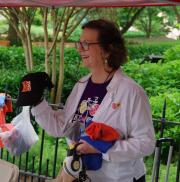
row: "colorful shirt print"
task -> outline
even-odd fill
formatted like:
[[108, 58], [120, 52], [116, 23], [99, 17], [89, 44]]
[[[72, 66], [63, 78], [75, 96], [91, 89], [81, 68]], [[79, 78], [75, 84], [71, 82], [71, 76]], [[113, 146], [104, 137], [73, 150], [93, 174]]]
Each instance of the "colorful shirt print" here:
[[92, 119], [99, 107], [103, 99], [107, 92], [106, 88], [110, 81], [110, 80], [101, 84], [93, 83], [90, 78], [89, 80], [82, 96], [79, 103], [78, 107], [73, 119], [73, 122], [77, 122], [77, 121], [81, 123], [81, 133], [83, 133], [87, 123]]

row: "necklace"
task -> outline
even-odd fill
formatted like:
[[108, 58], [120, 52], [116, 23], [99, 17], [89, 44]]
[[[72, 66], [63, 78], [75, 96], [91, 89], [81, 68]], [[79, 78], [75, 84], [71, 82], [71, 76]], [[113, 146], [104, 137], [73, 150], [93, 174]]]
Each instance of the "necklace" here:
[[[111, 77], [112, 79], [112, 77], [114, 74], [114, 70], [110, 71], [112, 72], [108, 72], [108, 74], [103, 82], [97, 83], [98, 84], [103, 84], [109, 80]], [[92, 74], [91, 76], [91, 80], [94, 84], [95, 83], [97, 82], [93, 82], [92, 78]], [[113, 74], [112, 75], [112, 73], [113, 73]]]
[[[114, 72], [114, 70], [113, 70], [110, 72], [109, 73], [106, 78], [104, 82], [102, 83], [104, 83], [110, 79], [112, 76], [113, 78]], [[113, 74], [112, 75], [112, 73], [113, 73]]]

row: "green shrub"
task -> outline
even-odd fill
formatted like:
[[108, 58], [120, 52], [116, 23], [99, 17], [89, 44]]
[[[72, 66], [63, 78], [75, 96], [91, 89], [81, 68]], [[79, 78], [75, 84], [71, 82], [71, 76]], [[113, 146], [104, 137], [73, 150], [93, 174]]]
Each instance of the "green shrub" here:
[[[130, 60], [138, 59], [142, 59], [142, 61], [145, 56], [154, 54], [155, 55], [163, 55], [165, 51], [173, 46], [174, 46], [175, 43], [173, 42], [158, 43], [160, 42], [156, 43], [148, 43], [142, 44], [136, 45], [138, 44], [132, 45], [127, 45], [128, 51], [128, 53]], [[177, 43], [179, 43], [178, 40]]]
[[2, 68], [6, 69], [15, 68], [18, 70], [23, 69], [21, 68], [25, 67], [25, 61], [24, 61], [25, 59], [23, 49], [19, 47], [0, 47], [0, 66], [1, 70]]
[[[0, 69], [10, 69], [17, 70], [26, 69], [25, 59], [24, 52], [22, 47], [0, 47]], [[39, 66], [39, 65], [44, 63], [44, 49], [40, 47], [35, 47], [33, 48], [34, 64], [35, 66]]]
[[158, 118], [162, 117], [162, 112], [165, 99], [166, 99], [166, 105], [167, 103], [166, 112], [166, 119], [170, 121], [178, 121], [178, 119], [180, 116], [180, 109], [179, 111], [180, 105], [180, 93], [178, 89], [171, 88], [168, 92], [166, 92], [157, 94], [157, 96], [152, 96], [150, 97], [150, 101], [152, 109], [152, 113], [154, 118]]
[[164, 57], [166, 62], [170, 61], [179, 60], [180, 60], [180, 45], [175, 45], [177, 46], [174, 46], [166, 51], [165, 50]]
[[180, 79], [179, 81], [180, 73], [180, 61], [178, 60], [172, 61], [165, 64], [157, 63], [158, 64], [148, 63], [142, 64], [138, 64], [138, 60], [134, 60], [136, 61], [131, 61], [126, 64], [123, 68], [128, 75], [133, 78], [145, 89], [149, 96], [155, 96], [160, 93], [168, 92], [168, 90], [173, 88], [180, 89]]

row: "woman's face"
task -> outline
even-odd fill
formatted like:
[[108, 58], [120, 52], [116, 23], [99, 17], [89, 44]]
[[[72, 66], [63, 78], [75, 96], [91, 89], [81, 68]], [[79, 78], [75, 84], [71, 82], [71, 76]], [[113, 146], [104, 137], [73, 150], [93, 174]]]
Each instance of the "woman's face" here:
[[[92, 71], [94, 70], [101, 69], [103, 68], [104, 64], [105, 56], [106, 56], [103, 50], [100, 46], [98, 38], [98, 31], [94, 29], [85, 28], [82, 33], [80, 37], [80, 42], [83, 43], [79, 46], [78, 51], [82, 59], [83, 65]], [[84, 43], [82, 42], [86, 42], [89, 43], [88, 50], [84, 49], [82, 45]], [[90, 44], [93, 43], [95, 44]]]

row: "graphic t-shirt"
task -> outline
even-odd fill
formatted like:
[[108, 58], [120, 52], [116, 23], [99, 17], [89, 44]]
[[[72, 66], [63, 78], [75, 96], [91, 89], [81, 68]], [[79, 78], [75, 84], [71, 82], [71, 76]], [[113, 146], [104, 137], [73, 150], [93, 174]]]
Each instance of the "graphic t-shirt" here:
[[75, 114], [73, 120], [73, 122], [77, 122], [77, 121], [81, 123], [81, 134], [83, 134], [85, 128], [88, 123], [92, 119], [99, 107], [99, 106], [107, 92], [106, 88], [109, 83], [111, 80], [111, 79], [105, 82], [100, 84], [94, 83], [92, 82], [91, 77], [88, 81], [87, 85], [81, 98]]

